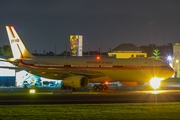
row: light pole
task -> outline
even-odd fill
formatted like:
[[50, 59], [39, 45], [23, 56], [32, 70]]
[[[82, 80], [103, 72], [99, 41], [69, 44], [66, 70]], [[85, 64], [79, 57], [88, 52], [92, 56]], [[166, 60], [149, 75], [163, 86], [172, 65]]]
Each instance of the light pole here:
[[178, 66], [177, 77], [179, 77], [179, 60], [176, 60], [176, 63], [178, 63]]

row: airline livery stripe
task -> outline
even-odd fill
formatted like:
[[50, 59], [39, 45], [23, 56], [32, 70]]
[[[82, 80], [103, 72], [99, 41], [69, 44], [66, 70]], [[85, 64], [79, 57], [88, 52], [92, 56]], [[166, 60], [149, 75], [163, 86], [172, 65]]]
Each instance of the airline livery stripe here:
[[17, 45], [17, 46], [20, 52], [21, 56], [22, 59], [23, 57], [23, 55], [21, 50], [18, 44]]
[[13, 38], [15, 38], [15, 36], [12, 30], [12, 28], [13, 27], [9, 26], [9, 29]]
[[119, 66], [117, 67], [118, 66], [107, 67], [97, 66], [99, 67], [95, 66], [87, 66], [89, 65], [81, 67], [80, 66], [72, 67], [72, 65], [49, 65], [37, 64], [39, 65], [35, 64], [31, 64], [23, 63], [23, 61], [21, 61], [22, 65], [26, 67], [31, 67], [43, 69], [79, 69], [94, 70], [169, 70], [171, 71], [172, 69], [168, 67], [154, 66], [137, 66], [139, 67], [135, 66], [128, 67], [126, 66]]

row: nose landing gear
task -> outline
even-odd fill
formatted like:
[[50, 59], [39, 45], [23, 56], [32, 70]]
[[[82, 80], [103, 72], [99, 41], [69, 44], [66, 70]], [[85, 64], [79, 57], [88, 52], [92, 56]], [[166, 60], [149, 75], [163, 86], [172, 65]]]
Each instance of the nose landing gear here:
[[68, 86], [62, 85], [61, 88], [61, 90], [70, 90], [74, 91], [75, 89], [75, 88]]

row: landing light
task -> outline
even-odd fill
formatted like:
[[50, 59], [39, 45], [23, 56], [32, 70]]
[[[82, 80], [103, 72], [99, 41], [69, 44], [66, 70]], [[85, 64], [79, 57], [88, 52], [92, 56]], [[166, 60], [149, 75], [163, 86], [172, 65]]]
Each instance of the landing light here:
[[150, 82], [151, 87], [155, 89], [159, 88], [162, 80], [163, 80], [163, 78], [159, 78], [155, 77], [151, 79]]

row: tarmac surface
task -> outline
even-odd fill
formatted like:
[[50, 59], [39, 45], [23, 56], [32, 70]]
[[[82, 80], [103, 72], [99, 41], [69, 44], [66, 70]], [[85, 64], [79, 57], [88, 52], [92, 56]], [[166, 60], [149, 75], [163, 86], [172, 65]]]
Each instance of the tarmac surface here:
[[33, 104], [95, 104], [116, 103], [150, 103], [171, 102], [180, 102], [180, 90], [161, 90], [145, 91], [125, 90], [108, 90], [100, 91], [86, 90], [81, 90], [73, 92], [70, 90], [66, 90], [62, 91], [59, 89], [38, 89], [37, 88], [36, 93], [30, 93], [28, 92], [32, 89], [22, 89], [4, 88], [0, 88], [0, 105], [12, 105]]

